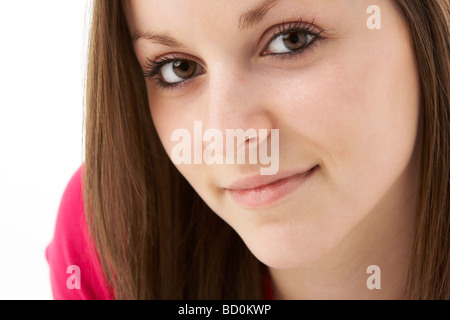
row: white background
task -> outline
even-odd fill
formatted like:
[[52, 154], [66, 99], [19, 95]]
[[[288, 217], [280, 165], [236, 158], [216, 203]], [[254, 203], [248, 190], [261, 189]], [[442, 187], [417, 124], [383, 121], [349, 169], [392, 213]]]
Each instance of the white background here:
[[90, 0], [16, 0], [1, 2], [0, 7], [0, 299], [52, 299], [48, 265], [45, 256], [45, 248], [52, 239], [58, 207], [65, 187], [73, 174], [83, 162], [83, 149], [82, 142], [84, 55]]

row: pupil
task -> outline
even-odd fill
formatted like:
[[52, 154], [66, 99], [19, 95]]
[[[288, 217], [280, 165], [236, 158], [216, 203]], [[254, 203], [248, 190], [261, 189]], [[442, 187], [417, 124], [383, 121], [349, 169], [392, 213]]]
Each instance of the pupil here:
[[188, 62], [185, 61], [181, 63], [180, 67], [182, 71], [188, 71], [190, 66]]
[[299, 37], [297, 33], [291, 33], [289, 37], [289, 40], [293, 43], [297, 43], [299, 41]]

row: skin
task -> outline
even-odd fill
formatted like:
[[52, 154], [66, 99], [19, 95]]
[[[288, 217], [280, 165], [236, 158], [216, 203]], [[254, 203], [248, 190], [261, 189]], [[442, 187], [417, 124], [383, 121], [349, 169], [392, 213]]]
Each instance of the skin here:
[[[415, 204], [417, 200], [421, 145], [419, 78], [407, 27], [390, 1], [343, 0], [339, 1], [315, 0], [282, 0], [270, 10], [259, 24], [243, 31], [238, 28], [239, 16], [262, 1], [128, 0], [124, 9], [131, 32], [141, 29], [168, 34], [186, 46], [172, 48], [147, 39], [139, 39], [134, 44], [136, 55], [143, 68], [147, 57], [154, 60], [175, 54], [200, 64], [203, 71], [180, 87], [163, 91], [151, 79], [146, 80], [151, 113], [159, 136], [168, 154], [177, 142], [170, 141], [172, 132], [181, 127], [193, 132], [194, 120], [203, 121], [203, 130], [214, 128], [221, 130], [238, 128], [279, 129], [280, 170], [309, 168], [313, 165], [320, 165], [314, 175], [296, 191], [269, 205], [259, 208], [248, 209], [235, 202], [223, 187], [240, 178], [258, 174], [260, 165], [230, 165], [184, 164], [176, 166], [212, 210], [236, 230], [253, 254], [269, 268], [276, 299], [403, 299], [414, 226]], [[323, 30], [322, 37], [300, 55], [280, 60], [275, 56], [262, 56], [279, 24], [294, 22], [301, 19]], [[375, 264], [381, 268], [381, 290], [368, 290], [366, 267]], [[374, 3], [381, 8], [381, 30], [370, 30], [365, 23], [370, 16], [365, 10]]]

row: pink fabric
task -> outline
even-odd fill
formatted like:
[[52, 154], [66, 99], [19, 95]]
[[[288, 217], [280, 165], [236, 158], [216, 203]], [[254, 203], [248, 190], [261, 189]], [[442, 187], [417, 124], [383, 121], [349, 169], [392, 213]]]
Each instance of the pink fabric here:
[[[64, 191], [58, 212], [53, 239], [47, 247], [45, 253], [50, 269], [50, 274], [53, 296], [54, 300], [109, 300], [114, 298], [107, 285], [107, 282], [100, 267], [98, 256], [93, 248], [92, 243], [88, 235], [85, 217], [82, 191], [81, 176], [84, 172], [84, 165], [82, 165], [73, 176]], [[80, 267], [80, 289], [70, 289], [67, 283], [69, 278], [75, 273], [72, 269], [68, 272], [68, 267], [74, 265]], [[74, 282], [70, 280], [69, 284]]]

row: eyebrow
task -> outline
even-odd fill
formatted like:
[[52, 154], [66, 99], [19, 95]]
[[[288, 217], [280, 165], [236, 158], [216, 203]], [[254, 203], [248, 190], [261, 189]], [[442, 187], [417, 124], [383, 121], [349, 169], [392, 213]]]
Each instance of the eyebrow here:
[[[239, 29], [243, 30], [251, 28], [261, 22], [271, 8], [272, 9], [280, 0], [264, 0], [263, 2], [257, 5], [253, 8], [240, 16], [238, 26]], [[165, 46], [172, 47], [184, 47], [186, 46], [180, 43], [168, 34], [164, 33], [159, 34], [151, 31], [146, 31], [138, 28], [132, 35], [132, 42], [134, 43], [141, 39], [146, 39]]]
[[264, 2], [258, 5], [240, 17], [238, 27], [243, 30], [250, 28], [261, 22], [270, 9], [272, 9], [280, 0], [265, 0]]

